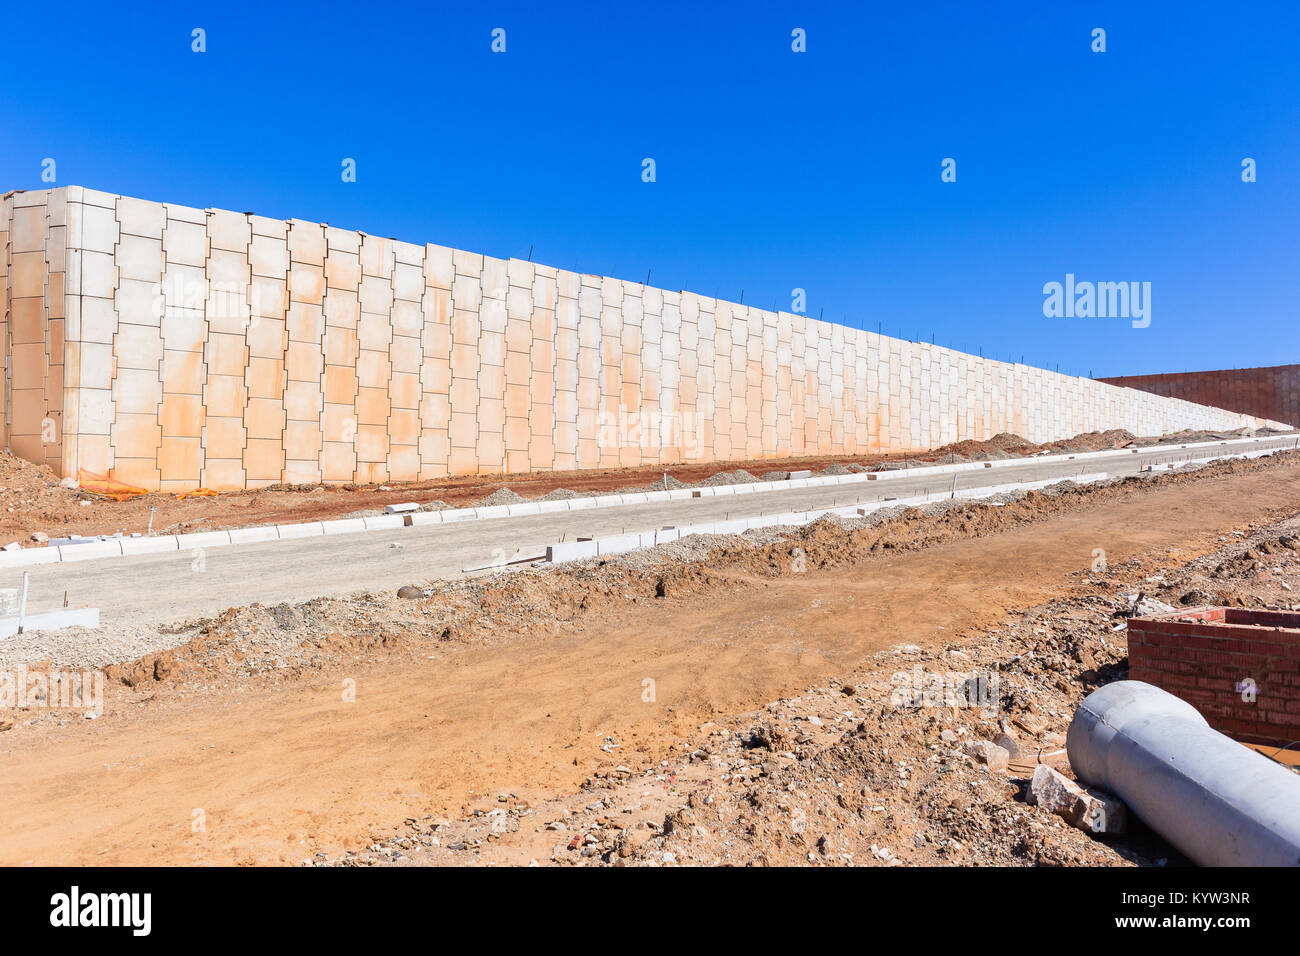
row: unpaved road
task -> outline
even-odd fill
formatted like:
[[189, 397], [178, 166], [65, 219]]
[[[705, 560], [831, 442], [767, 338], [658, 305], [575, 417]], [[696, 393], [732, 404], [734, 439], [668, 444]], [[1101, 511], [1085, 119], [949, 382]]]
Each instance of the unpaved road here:
[[462, 570], [508, 559], [520, 549], [532, 554], [544, 553], [545, 545], [582, 536], [600, 536], [743, 517], [879, 502], [884, 496], [946, 495], [951, 487], [962, 489], [1064, 478], [1086, 472], [1123, 476], [1137, 474], [1145, 465], [1295, 446], [1294, 435], [1265, 440], [1228, 442], [1210, 447], [1159, 446], [1080, 459], [1066, 455], [1035, 458], [1000, 467], [948, 474], [892, 474], [878, 481], [818, 488], [782, 488], [780, 482], [759, 493], [484, 520], [204, 549], [201, 563], [191, 550], [0, 570], [0, 587], [20, 587], [24, 570], [30, 574], [29, 610], [40, 612], [65, 606], [99, 608], [105, 626], [144, 626], [196, 615], [213, 615], [226, 608], [256, 602], [271, 604], [368, 589], [391, 589], [406, 583], [460, 577]]
[[[756, 580], [751, 588], [713, 590], [681, 600], [630, 605], [592, 620], [577, 634], [454, 648], [430, 662], [417, 655], [273, 687], [212, 691], [197, 687], [100, 718], [6, 735], [0, 755], [0, 864], [295, 863], [319, 850], [335, 852], [390, 834], [410, 815], [462, 811], [505, 789], [526, 797], [574, 790], [596, 766], [645, 766], [713, 715], [746, 710], [815, 682], [877, 650], [903, 643], [927, 644], [998, 624], [1010, 609], [1037, 604], [1078, 587], [1070, 582], [1101, 547], [1113, 563], [1144, 555], [1185, 559], [1214, 549], [1222, 532], [1300, 509], [1300, 464], [1287, 462], [1239, 476], [1211, 477], [1164, 486], [1003, 532], [827, 571]], [[355, 679], [356, 702], [344, 703], [341, 686]], [[643, 701], [645, 679], [655, 680], [656, 701]], [[610, 735], [622, 743], [610, 753], [599, 749]]]

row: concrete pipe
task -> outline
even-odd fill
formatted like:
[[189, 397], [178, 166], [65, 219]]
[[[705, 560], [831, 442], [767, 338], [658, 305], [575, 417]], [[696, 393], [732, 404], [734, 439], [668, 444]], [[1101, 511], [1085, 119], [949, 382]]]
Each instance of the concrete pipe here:
[[1300, 776], [1209, 727], [1205, 719], [1187, 702], [1143, 681], [1120, 681], [1100, 688], [1083, 700], [1068, 729], [1067, 748], [1070, 763], [1081, 781], [1118, 795], [1141, 819], [1193, 861], [1204, 866], [1300, 866]]

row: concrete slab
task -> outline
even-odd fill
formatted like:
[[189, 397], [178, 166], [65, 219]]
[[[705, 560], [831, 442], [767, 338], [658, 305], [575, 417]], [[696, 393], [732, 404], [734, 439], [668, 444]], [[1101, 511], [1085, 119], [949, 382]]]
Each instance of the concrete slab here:
[[227, 531], [211, 531], [187, 534], [177, 536], [178, 547], [182, 550], [200, 548], [225, 546], [231, 544], [231, 533]]
[[[70, 608], [25, 615], [23, 623], [24, 633], [54, 630], [70, 627], [81, 627], [96, 628], [100, 622], [99, 608]], [[0, 638], [16, 636], [18, 632], [18, 620], [16, 616], [0, 618]]]
[[58, 548], [60, 562], [67, 562], [89, 560], [106, 557], [121, 556], [123, 552], [121, 539], [111, 539], [106, 541], [99, 541], [83, 544], [71, 545]]
[[124, 555], [159, 553], [179, 550], [179, 545], [176, 536], [151, 536], [136, 538], [123, 538], [121, 544], [121, 548]]
[[233, 529], [228, 532], [232, 544], [241, 544], [275, 540], [280, 538], [277, 527], [272, 526]]
[[325, 533], [321, 522], [312, 522], [281, 525], [276, 526], [278, 537], [282, 540], [297, 539], [321, 536]]

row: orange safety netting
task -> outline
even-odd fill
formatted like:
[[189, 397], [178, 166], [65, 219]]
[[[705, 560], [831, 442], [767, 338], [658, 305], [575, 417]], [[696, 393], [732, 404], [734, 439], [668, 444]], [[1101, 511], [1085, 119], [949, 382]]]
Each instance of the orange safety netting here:
[[148, 494], [146, 490], [112, 479], [105, 475], [100, 475], [89, 472], [84, 469], [78, 469], [78, 484], [81, 489], [96, 494], [118, 501], [123, 501], [141, 495]]
[[[79, 489], [117, 501], [123, 501], [149, 493], [146, 489], [136, 487], [106, 476], [79, 469], [78, 474]], [[179, 500], [196, 496], [217, 496], [219, 492], [201, 487], [192, 491], [178, 493], [174, 496]]]
[[182, 500], [187, 497], [204, 496], [215, 496], [219, 494], [217, 491], [200, 487], [193, 491], [177, 493], [175, 496], [178, 500]]

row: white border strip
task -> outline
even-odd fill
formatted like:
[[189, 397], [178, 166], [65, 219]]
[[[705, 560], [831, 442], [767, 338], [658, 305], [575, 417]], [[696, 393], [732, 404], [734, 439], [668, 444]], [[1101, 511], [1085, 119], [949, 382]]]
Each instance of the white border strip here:
[[1069, 481], [1079, 484], [1088, 484], [1106, 480], [1107, 472], [1097, 472], [1071, 477], [1057, 478], [972, 489], [959, 489], [954, 493], [939, 493], [850, 506], [766, 515], [643, 532], [623, 534], [580, 541], [558, 543], [547, 547], [547, 560], [554, 563], [591, 559], [649, 548], [697, 534], [723, 535], [740, 533], [758, 528], [777, 526], [799, 526], [812, 523], [828, 515], [847, 517], [861, 517], [883, 509], [898, 507], [918, 507], [952, 498], [978, 500], [1009, 492], [1033, 490]]
[[[115, 538], [75, 545], [0, 551], [0, 570], [45, 564], [292, 539], [396, 529], [407, 525], [416, 526], [522, 516], [639, 504], [834, 486], [887, 483], [899, 479], [922, 479], [934, 475], [1031, 464], [1110, 458], [1143, 452], [1176, 451], [1215, 447], [1243, 441], [1292, 441], [1300, 447], [1300, 438], [1267, 436], [1251, 438], [1106, 451], [930, 466], [886, 471], [720, 486], [524, 502], [509, 505], [385, 515], [292, 524], [262, 526], [157, 537]], [[1290, 448], [1282, 447], [1198, 458], [1170, 464], [1169, 468], [1233, 458], [1257, 458]], [[984, 494], [997, 494], [988, 488], [1035, 487], [1035, 482], [973, 489]], [[1070, 475], [1046, 480], [1050, 483], [1073, 479]]]

